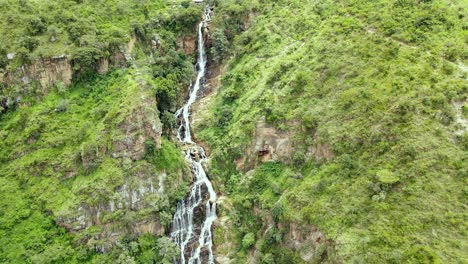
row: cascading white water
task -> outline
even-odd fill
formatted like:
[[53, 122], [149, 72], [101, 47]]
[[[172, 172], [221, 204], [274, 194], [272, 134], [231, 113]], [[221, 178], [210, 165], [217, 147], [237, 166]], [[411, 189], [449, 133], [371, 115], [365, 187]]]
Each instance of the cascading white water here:
[[[190, 113], [191, 105], [196, 101], [198, 92], [202, 85], [202, 80], [205, 75], [206, 60], [204, 51], [203, 30], [207, 17], [205, 14], [205, 21], [201, 22], [198, 27], [198, 52], [197, 65], [198, 71], [196, 80], [190, 92], [189, 98], [186, 104], [174, 114], [181, 123], [177, 130], [177, 136], [180, 142], [185, 145], [185, 157], [191, 165], [194, 181], [189, 194], [186, 198], [178, 203], [176, 212], [173, 218], [171, 236], [173, 240], [180, 248], [180, 258], [178, 263], [182, 263], [197, 264], [207, 260], [207, 263], [214, 264], [212, 233], [212, 224], [217, 219], [216, 210], [216, 202], [217, 196], [210, 181], [207, 176], [203, 167], [203, 163], [207, 160], [204, 149], [192, 141], [190, 126]], [[194, 224], [194, 212], [197, 208], [201, 207], [204, 200], [204, 188], [206, 188], [209, 196], [205, 204], [205, 218], [200, 227]], [[202, 257], [202, 252], [206, 252]]]

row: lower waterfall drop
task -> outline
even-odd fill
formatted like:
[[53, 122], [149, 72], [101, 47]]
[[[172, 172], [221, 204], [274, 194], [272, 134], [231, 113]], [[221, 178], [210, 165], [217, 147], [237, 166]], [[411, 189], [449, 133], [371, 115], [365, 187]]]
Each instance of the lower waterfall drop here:
[[[183, 145], [186, 159], [189, 163], [191, 167], [194, 181], [189, 194], [186, 198], [178, 203], [176, 211], [173, 218], [171, 234], [171, 238], [178, 246], [180, 250], [180, 259], [174, 263], [189, 264], [198, 264], [205, 263], [214, 264], [212, 233], [212, 224], [217, 219], [216, 208], [216, 202], [217, 196], [210, 181], [207, 176], [203, 167], [203, 163], [207, 160], [204, 149], [192, 141], [190, 126], [190, 115], [191, 105], [196, 101], [198, 91], [200, 90], [205, 73], [206, 61], [204, 48], [203, 31], [204, 25], [207, 18], [205, 13], [205, 20], [198, 25], [198, 50], [197, 67], [198, 71], [196, 80], [190, 92], [188, 100], [185, 105], [176, 112], [175, 115], [180, 124], [177, 130], [177, 138]], [[198, 213], [202, 213], [204, 209], [205, 217], [204, 222], [198, 223], [194, 222], [194, 216]]]

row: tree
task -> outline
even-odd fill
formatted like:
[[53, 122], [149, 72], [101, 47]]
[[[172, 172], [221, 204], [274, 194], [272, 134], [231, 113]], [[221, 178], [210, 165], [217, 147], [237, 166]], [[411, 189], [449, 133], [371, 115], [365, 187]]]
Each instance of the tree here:
[[225, 35], [223, 30], [218, 28], [213, 33], [213, 45], [211, 49], [211, 52], [213, 56], [214, 61], [218, 63], [222, 62], [223, 58], [223, 56], [227, 53], [228, 49], [229, 43], [226, 36]]
[[99, 49], [92, 47], [82, 47], [77, 49], [73, 55], [73, 65], [75, 70], [79, 70], [83, 72], [88, 72], [92, 71], [96, 61], [101, 58], [103, 54], [102, 53]]
[[51, 42], [55, 42], [59, 35], [60, 35], [61, 31], [58, 27], [54, 25], [50, 25], [47, 29], [47, 32], [50, 38], [49, 38]]
[[43, 18], [39, 17], [33, 17], [29, 20], [28, 25], [28, 32], [29, 30], [30, 34], [35, 35], [40, 34], [44, 32], [46, 28], [46, 24]]
[[161, 264], [172, 264], [174, 259], [179, 255], [180, 251], [178, 247], [168, 238], [166, 237], [161, 237], [158, 241], [157, 247], [160, 259], [159, 258]]
[[200, 11], [198, 8], [194, 7], [191, 7], [184, 9], [172, 19], [174, 21], [176, 26], [176, 30], [180, 32], [191, 32], [194, 30], [195, 26], [200, 20], [201, 16], [200, 15]]
[[121, 253], [118, 258], [117, 261], [118, 264], [136, 264], [136, 263], [133, 257], [127, 254], [129, 253], [125, 251]]
[[39, 44], [39, 42], [36, 38], [28, 36], [21, 38], [19, 42], [20, 46], [21, 46], [27, 49], [31, 52], [35, 50]]

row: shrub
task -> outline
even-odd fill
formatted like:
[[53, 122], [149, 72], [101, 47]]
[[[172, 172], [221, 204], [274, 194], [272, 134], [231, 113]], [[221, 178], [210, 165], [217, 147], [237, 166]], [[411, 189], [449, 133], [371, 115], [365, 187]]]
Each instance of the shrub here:
[[61, 33], [61, 31], [58, 27], [54, 25], [50, 25], [47, 29], [47, 34], [49, 35], [49, 39], [51, 42], [55, 42], [58, 37]]
[[93, 47], [81, 47], [83, 48], [78, 48], [73, 55], [73, 66], [75, 70], [79, 70], [83, 72], [89, 72], [93, 71], [96, 61], [103, 56], [102, 52], [98, 49]]
[[468, 118], [468, 104], [466, 104], [462, 106], [462, 114], [464, 118]]
[[39, 34], [44, 32], [46, 28], [46, 24], [43, 18], [39, 17], [32, 17], [28, 22], [28, 30], [30, 34], [35, 35]]
[[275, 258], [273, 254], [269, 253], [267, 253], [262, 259], [262, 264], [276, 264]]
[[394, 173], [386, 169], [381, 169], [383, 170], [378, 171], [376, 175], [377, 175], [378, 180], [382, 183], [387, 184], [392, 184], [397, 183], [400, 179], [400, 177]]
[[143, 26], [137, 21], [132, 21], [131, 27], [132, 31], [139, 39], [144, 40], [146, 36], [146, 32]]
[[280, 219], [284, 212], [284, 207], [281, 203], [277, 202], [278, 203], [275, 203], [271, 211], [274, 222], [277, 223], [281, 220]]
[[60, 94], [64, 94], [67, 90], [65, 85], [63, 81], [59, 81], [55, 83], [55, 87], [58, 93]]
[[174, 115], [170, 112], [166, 110], [163, 113], [161, 116], [161, 121], [163, 125], [163, 129], [164, 133], [169, 134], [171, 133], [172, 129], [174, 129], [176, 126], [176, 119]]
[[219, 28], [215, 29], [212, 36], [213, 40], [213, 45], [211, 49], [211, 53], [213, 57], [213, 60], [219, 63], [223, 60], [224, 55], [228, 52], [229, 44], [229, 43], [226, 36], [225, 37], [224, 30]]
[[21, 46], [25, 48], [31, 52], [35, 50], [39, 44], [39, 41], [36, 39], [32, 37], [27, 36], [22, 38], [21, 38], [19, 42]]
[[69, 37], [73, 42], [77, 42], [81, 36], [85, 34], [86, 33], [91, 34], [90, 30], [87, 30], [87, 29], [84, 22], [82, 21], [78, 21], [80, 22], [74, 22], [67, 25], [66, 30], [68, 33]]
[[67, 111], [70, 105], [69, 101], [65, 99], [60, 99], [54, 110], [56, 112], [63, 112]]
[[4, 68], [8, 63], [7, 58], [7, 51], [2, 47], [0, 47], [0, 68]]
[[181, 2], [181, 6], [185, 8], [186, 8], [190, 7], [191, 3], [191, 1], [190, 0], [186, 0], [186, 1]]
[[189, 7], [189, 8], [184, 9], [176, 15], [174, 16], [172, 20], [175, 24], [176, 28], [177, 31], [182, 32], [192, 32], [195, 26], [200, 20], [200, 10], [197, 8], [193, 7]]
[[148, 140], [146, 141], [145, 142], [145, 147], [146, 153], [144, 154], [148, 157], [153, 157], [156, 152], [156, 146], [154, 141], [152, 140]]
[[267, 231], [265, 235], [265, 239], [268, 245], [270, 245], [270, 246], [281, 242], [282, 240], [282, 234], [280, 230], [278, 228], [274, 227], [270, 227]]
[[255, 235], [252, 233], [247, 233], [242, 240], [242, 247], [245, 249], [247, 249], [254, 245], [255, 241]]
[[233, 116], [232, 108], [229, 106], [222, 106], [217, 113], [217, 126], [221, 128], [224, 127], [226, 127], [229, 123]]

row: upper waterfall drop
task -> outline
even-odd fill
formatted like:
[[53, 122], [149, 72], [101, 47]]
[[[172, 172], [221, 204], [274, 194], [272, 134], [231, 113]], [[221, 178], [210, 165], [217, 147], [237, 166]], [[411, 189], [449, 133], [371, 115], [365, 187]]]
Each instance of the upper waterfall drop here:
[[[198, 26], [198, 39], [197, 78], [190, 91], [188, 100], [183, 107], [176, 111], [175, 116], [181, 123], [177, 130], [177, 137], [180, 142], [185, 145], [185, 157], [191, 167], [194, 181], [189, 194], [186, 198], [178, 203], [176, 212], [173, 218], [171, 234], [171, 238], [180, 247], [180, 259], [174, 262], [184, 264], [186, 263], [193, 264], [205, 263], [214, 264], [212, 226], [213, 222], [217, 219], [216, 208], [217, 195], [213, 188], [212, 184], [208, 178], [204, 169], [203, 164], [207, 159], [204, 149], [192, 141], [190, 125], [190, 112], [192, 104], [196, 101], [198, 92], [202, 87], [203, 78], [205, 77], [206, 60], [204, 47], [203, 30], [207, 17], [205, 11], [205, 19]], [[205, 216], [201, 224], [194, 222], [194, 217], [198, 216], [204, 211]]]
[[197, 94], [200, 89], [202, 80], [204, 78], [205, 74], [206, 61], [204, 47], [203, 33], [204, 21], [202, 21], [198, 27], [198, 54], [197, 65], [198, 71], [196, 80], [192, 88], [187, 102], [181, 109], [177, 110], [175, 114], [176, 118], [182, 118], [183, 123], [178, 129], [177, 137], [181, 142], [188, 143], [192, 143], [190, 124], [190, 115], [191, 105], [195, 102], [197, 98]]

